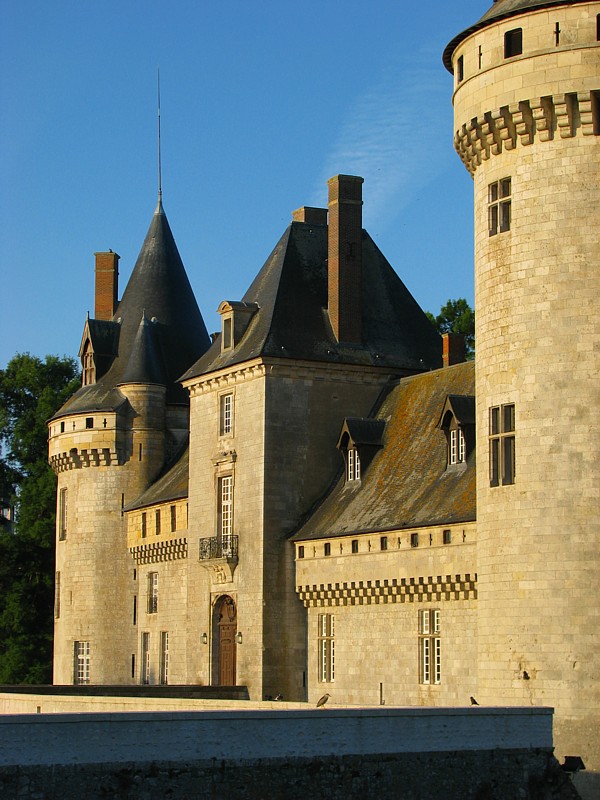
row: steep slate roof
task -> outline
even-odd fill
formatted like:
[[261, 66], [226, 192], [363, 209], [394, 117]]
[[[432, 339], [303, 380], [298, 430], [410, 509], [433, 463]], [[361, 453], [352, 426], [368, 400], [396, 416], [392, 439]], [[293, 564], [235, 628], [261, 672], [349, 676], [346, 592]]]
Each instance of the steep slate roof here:
[[[110, 367], [95, 383], [81, 388], [59, 411], [54, 417], [96, 410], [116, 410], [125, 399], [117, 387], [124, 382], [158, 383], [167, 386], [167, 402], [184, 404], [188, 402], [187, 394], [176, 380], [209, 347], [209, 337], [162, 206], [159, 202], [129, 281], [112, 320], [100, 326], [97, 321], [89, 320], [90, 331], [94, 331], [94, 345], [101, 331], [104, 339], [109, 340], [111, 326], [118, 353]], [[113, 330], [118, 326], [118, 334]]]
[[291, 538], [297, 541], [319, 539], [364, 532], [394, 530], [431, 525], [443, 525], [475, 520], [475, 452], [467, 452], [467, 464], [447, 467], [447, 439], [437, 425], [448, 395], [474, 396], [474, 362], [466, 362], [454, 366], [402, 379], [386, 395], [374, 417], [386, 421], [382, 448], [378, 450], [359, 481], [346, 481], [343, 474]]
[[295, 221], [290, 224], [243, 298], [244, 303], [257, 303], [260, 309], [255, 313], [241, 342], [231, 350], [221, 352], [221, 334], [217, 337], [208, 352], [183, 376], [185, 380], [261, 356], [336, 363], [385, 366], [410, 371], [434, 369], [441, 365], [441, 340], [416, 302], [368, 234], [363, 230], [363, 346], [338, 343], [333, 335], [327, 311], [327, 226]]
[[160, 477], [139, 497], [124, 508], [125, 512], [188, 497], [189, 465], [189, 450], [188, 445], [169, 469]]
[[535, 10], [557, 6], [566, 6], [589, 1], [590, 0], [494, 0], [494, 4], [483, 16], [479, 21], [452, 39], [445, 49], [443, 55], [443, 63], [449, 71], [453, 74], [452, 61], [452, 55], [457, 46], [472, 33], [502, 19]]

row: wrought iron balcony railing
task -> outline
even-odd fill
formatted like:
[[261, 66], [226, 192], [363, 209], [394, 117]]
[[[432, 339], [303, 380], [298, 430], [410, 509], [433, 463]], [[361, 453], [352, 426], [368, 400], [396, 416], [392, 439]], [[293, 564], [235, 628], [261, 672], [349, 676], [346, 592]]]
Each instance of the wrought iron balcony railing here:
[[199, 559], [202, 561], [214, 559], [237, 559], [238, 555], [238, 535], [229, 534], [218, 537], [212, 537], [200, 539], [199, 544]]

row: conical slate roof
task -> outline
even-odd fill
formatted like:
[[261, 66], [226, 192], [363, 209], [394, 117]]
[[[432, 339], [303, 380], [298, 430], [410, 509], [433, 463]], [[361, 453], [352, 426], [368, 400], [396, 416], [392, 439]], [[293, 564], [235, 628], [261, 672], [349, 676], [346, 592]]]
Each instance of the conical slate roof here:
[[452, 55], [457, 46], [472, 33], [502, 19], [535, 10], [558, 6], [567, 6], [590, 1], [588, 0], [494, 0], [493, 6], [484, 14], [479, 21], [452, 39], [445, 49], [443, 55], [443, 63], [449, 71], [453, 73], [452, 60]]
[[127, 286], [110, 325], [114, 326], [118, 353], [109, 369], [96, 383], [81, 388], [55, 416], [93, 410], [117, 408], [123, 401], [123, 395], [118, 390], [118, 386], [125, 383], [158, 383], [167, 386], [167, 403], [187, 403], [187, 394], [178, 382], [178, 378], [207, 350], [210, 340], [160, 200]]

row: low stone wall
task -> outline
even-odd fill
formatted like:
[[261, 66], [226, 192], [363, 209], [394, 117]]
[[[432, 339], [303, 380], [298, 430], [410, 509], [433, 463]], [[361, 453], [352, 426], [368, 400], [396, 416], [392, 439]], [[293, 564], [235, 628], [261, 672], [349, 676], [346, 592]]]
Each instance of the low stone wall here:
[[552, 756], [552, 713], [550, 709], [490, 708], [409, 709], [401, 708], [310, 709], [244, 710], [167, 713], [12, 715], [0, 716], [0, 796], [8, 798], [43, 798], [49, 800], [73, 800], [81, 798], [123, 798], [151, 800], [161, 798], [287, 798], [362, 798], [372, 796], [410, 800], [520, 800], [524, 798], [562, 800], [576, 796]]

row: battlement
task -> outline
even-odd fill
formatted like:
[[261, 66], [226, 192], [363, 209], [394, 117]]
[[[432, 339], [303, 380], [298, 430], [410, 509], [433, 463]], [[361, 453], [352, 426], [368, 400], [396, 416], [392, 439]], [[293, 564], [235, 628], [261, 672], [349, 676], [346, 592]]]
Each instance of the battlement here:
[[455, 150], [472, 176], [482, 162], [505, 151], [514, 150], [518, 145], [527, 146], [538, 142], [547, 142], [557, 138], [565, 139], [580, 136], [600, 135], [600, 89], [523, 100], [495, 110], [488, 111], [464, 124], [455, 133], [454, 142]]
[[97, 466], [108, 466], [122, 463], [122, 457], [119, 453], [118, 438], [120, 433], [118, 429], [117, 413], [103, 413], [97, 414], [75, 415], [52, 422], [49, 427], [49, 462], [52, 468], [57, 474], [66, 470]]

